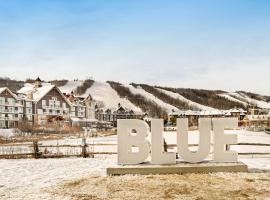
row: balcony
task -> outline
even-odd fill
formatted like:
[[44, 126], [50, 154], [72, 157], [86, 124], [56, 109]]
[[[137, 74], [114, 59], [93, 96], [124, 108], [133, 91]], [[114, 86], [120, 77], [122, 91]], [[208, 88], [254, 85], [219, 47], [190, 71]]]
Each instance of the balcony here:
[[6, 110], [0, 110], [0, 113], [4, 113], [17, 114], [23, 113], [23, 111], [21, 110], [8, 110], [4, 109]]
[[0, 106], [4, 106], [15, 107], [23, 107], [23, 105], [17, 103], [9, 102], [0, 102]]
[[65, 111], [69, 111], [69, 108], [65, 108], [58, 106], [42, 106], [42, 109], [55, 110]]
[[0, 120], [3, 121], [3, 120], [6, 121], [19, 121], [20, 120], [19, 117], [0, 117]]

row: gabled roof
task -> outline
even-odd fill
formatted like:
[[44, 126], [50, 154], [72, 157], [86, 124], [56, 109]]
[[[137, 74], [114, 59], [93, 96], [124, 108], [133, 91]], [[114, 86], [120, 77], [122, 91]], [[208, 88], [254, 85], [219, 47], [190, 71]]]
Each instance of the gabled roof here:
[[2, 87], [4, 88], [0, 88], [0, 95], [5, 89], [6, 91], [6, 87]]
[[1, 89], [0, 87], [0, 94], [4, 92], [6, 89], [16, 100], [17, 98], [17, 97], [14, 93], [9, 90], [10, 89], [6, 87], [2, 87]]
[[34, 89], [34, 85], [29, 83], [27, 83], [23, 86], [25, 87], [20, 88], [17, 92], [18, 93], [27, 94], [33, 90]]
[[33, 97], [33, 101], [38, 102], [47, 94], [53, 89], [55, 88], [64, 99], [70, 106], [72, 106], [71, 102], [67, 99], [59, 89], [54, 85], [44, 85], [41, 87], [35, 88], [34, 85], [30, 84], [28, 84], [24, 86], [26, 87], [21, 88], [17, 93], [21, 93], [23, 94], [30, 95], [32, 92]]
[[51, 86], [44, 86], [34, 89], [33, 94], [33, 100], [37, 102], [40, 100], [56, 86], [52, 85], [49, 85]]

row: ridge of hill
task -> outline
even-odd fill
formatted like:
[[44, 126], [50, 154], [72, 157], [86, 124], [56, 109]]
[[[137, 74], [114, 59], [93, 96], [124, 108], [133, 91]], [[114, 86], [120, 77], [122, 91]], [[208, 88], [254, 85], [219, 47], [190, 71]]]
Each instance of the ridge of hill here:
[[[62, 79], [64, 80], [53, 80], [49, 82], [58, 86], [63, 93], [70, 93], [73, 91], [75, 95], [87, 97], [86, 96], [90, 95], [97, 101], [99, 106], [105, 109], [110, 108], [117, 108], [120, 103], [123, 107], [134, 110], [136, 112], [146, 112], [152, 117], [160, 117], [173, 111], [186, 110], [202, 110], [206, 111], [227, 110], [236, 107], [246, 109], [251, 106], [266, 109], [270, 109], [270, 96], [250, 92], [242, 91], [228, 92], [220, 90], [211, 90], [188, 88], [178, 88], [159, 86], [154, 86], [146, 84], [142, 84], [132, 83], [128, 85], [112, 81], [102, 82], [91, 79], [81, 80], [76, 79], [69, 81], [71, 80]], [[19, 81], [8, 78], [0, 78], [0, 87], [9, 87], [12, 91], [16, 92], [27, 83], [32, 83], [35, 81], [29, 78], [25, 81]]]

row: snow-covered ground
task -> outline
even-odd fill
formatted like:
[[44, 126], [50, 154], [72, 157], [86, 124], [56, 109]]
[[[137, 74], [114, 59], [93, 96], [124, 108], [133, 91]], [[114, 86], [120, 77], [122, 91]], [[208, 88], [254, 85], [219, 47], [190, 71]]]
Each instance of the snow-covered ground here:
[[[116, 165], [117, 159], [116, 155], [100, 155], [93, 158], [72, 158], [50, 159], [40, 159], [36, 160], [32, 159], [4, 160], [0, 160], [0, 199], [58, 199], [45, 191], [50, 187], [50, 188], [66, 180], [72, 180], [86, 176], [92, 175], [105, 176], [107, 167]], [[242, 130], [226, 130], [225, 133], [229, 134], [233, 133], [238, 135], [238, 142], [255, 143], [263, 143], [270, 144], [270, 135], [262, 132], [253, 132]], [[247, 164], [250, 169], [270, 170], [270, 158], [268, 154], [263, 156], [239, 156], [239, 160]], [[116, 135], [107, 137], [87, 138], [87, 143], [104, 144], [113, 144], [109, 146], [95, 146], [95, 151], [116, 151], [117, 137]], [[231, 146], [231, 149], [241, 152], [270, 152], [270, 147], [254, 146]], [[77, 138], [64, 138], [66, 139], [47, 141], [40, 141], [43, 145], [64, 144], [81, 144], [81, 139]], [[168, 144], [176, 144], [176, 132], [165, 132], [164, 135], [165, 139]], [[198, 131], [191, 131], [189, 134], [189, 143], [198, 143], [199, 134]]]
[[49, 194], [45, 192], [46, 188], [61, 182], [65, 180], [71, 180], [75, 178], [86, 176], [90, 174], [105, 175], [106, 167], [114, 165], [116, 159], [115, 156], [98, 156], [98, 157], [89, 159], [77, 158], [49, 159], [41, 159], [37, 160], [31, 159], [7, 160], [0, 160], [0, 199], [29, 199], [27, 200], [36, 199], [56, 199]]
[[155, 88], [158, 90], [161, 92], [162, 92], [167, 95], [175, 99], [179, 99], [179, 100], [184, 102], [191, 106], [195, 107], [201, 110], [213, 111], [217, 110], [211, 107], [205, 106], [198, 103], [192, 101], [186, 98], [181, 95], [180, 94], [165, 90], [160, 88]]
[[93, 98], [95, 100], [103, 103], [105, 108], [118, 108], [118, 103], [120, 103], [123, 107], [131, 109], [137, 112], [141, 112], [141, 109], [133, 104], [127, 99], [123, 98], [121, 98], [113, 88], [107, 83], [95, 81], [93, 85], [89, 88], [87, 90], [83, 96], [87, 96], [90, 94]]
[[0, 129], [0, 137], [8, 138], [16, 135], [16, 130], [14, 129]]
[[126, 87], [128, 87], [131, 93], [135, 94], [136, 96], [136, 94], [144, 96], [146, 99], [154, 102], [161, 107], [165, 109], [168, 113], [172, 111], [173, 110], [178, 111], [179, 109], [172, 105], [166, 103], [159, 99], [153, 95], [149, 93], [143, 89], [139, 86], [136, 88], [131, 85], [126, 85]]
[[77, 80], [79, 81], [69, 81], [63, 86], [59, 87], [59, 88], [61, 92], [70, 94], [71, 92], [77, 90], [75, 89], [83, 84], [83, 81]]

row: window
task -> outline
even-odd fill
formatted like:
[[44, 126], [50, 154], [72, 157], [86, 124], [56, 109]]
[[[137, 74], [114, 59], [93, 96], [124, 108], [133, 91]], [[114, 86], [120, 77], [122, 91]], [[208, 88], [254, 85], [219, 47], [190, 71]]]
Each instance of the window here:
[[[32, 107], [31, 102], [26, 102], [26, 107], [31, 107], [31, 105]], [[44, 100], [45, 102], [45, 106], [46, 104], [46, 100]], [[42, 104], [43, 106], [43, 103]]]
[[3, 104], [5, 103], [5, 98], [4, 97], [0, 97], [0, 104], [4, 105]]
[[8, 98], [7, 100], [10, 105], [14, 105], [16, 102], [16, 100], [12, 98]]
[[42, 107], [45, 106], [46, 106], [46, 100], [42, 100]]

